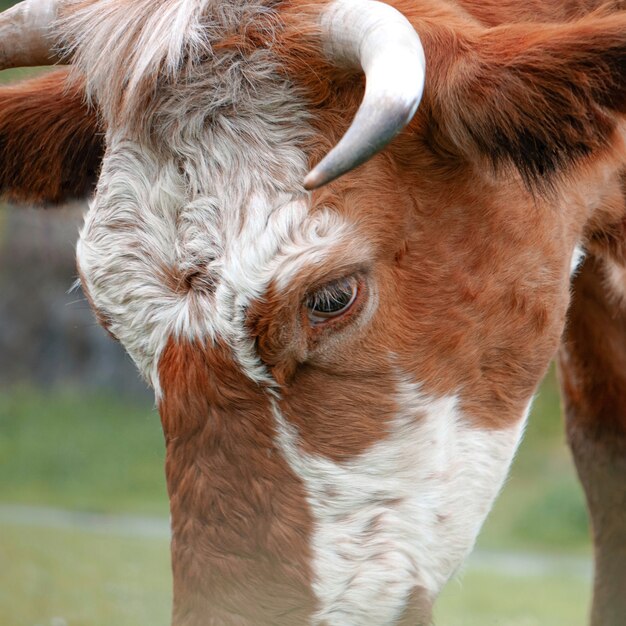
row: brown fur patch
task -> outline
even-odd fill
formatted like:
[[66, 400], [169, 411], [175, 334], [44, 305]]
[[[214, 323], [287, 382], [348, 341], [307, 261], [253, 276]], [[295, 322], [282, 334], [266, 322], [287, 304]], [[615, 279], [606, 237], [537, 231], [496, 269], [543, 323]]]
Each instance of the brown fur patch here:
[[396, 626], [427, 626], [432, 624], [432, 600], [429, 593], [424, 588], [416, 587], [411, 594], [408, 600], [406, 608], [399, 620]]
[[425, 110], [443, 134], [470, 158], [484, 157], [497, 169], [510, 164], [517, 168], [528, 186], [541, 188], [552, 182], [553, 176], [563, 172], [582, 159], [602, 152], [616, 127], [615, 114], [626, 111], [626, 79], [623, 69], [626, 64], [626, 13], [605, 17], [587, 17], [575, 23], [548, 25], [508, 25], [462, 35], [457, 32], [453, 46], [458, 52], [455, 57], [448, 57], [443, 64], [436, 63], [432, 82], [428, 91]]
[[568, 423], [568, 441], [571, 447], [579, 477], [584, 488], [591, 519], [591, 528], [593, 535], [595, 568], [593, 602], [590, 622], [593, 626], [620, 625], [626, 612], [626, 566], [626, 453], [626, 438], [615, 436], [610, 429], [601, 435], [601, 424], [590, 432], [584, 425], [577, 422], [575, 418]]
[[[340, 462], [347, 461], [386, 437], [389, 423], [397, 414], [398, 408], [394, 397], [395, 387], [394, 372], [383, 354], [373, 361], [380, 366], [369, 370], [359, 371], [358, 365], [345, 363], [344, 368], [318, 366], [310, 364], [300, 367], [284, 393], [280, 403], [281, 412], [298, 430], [304, 450]], [[364, 365], [368, 358], [362, 353], [360, 359]]]
[[104, 148], [96, 113], [85, 102], [81, 84], [68, 82], [68, 70], [59, 70], [18, 84], [0, 87], [0, 195], [16, 202], [42, 204], [54, 204], [91, 195], [97, 181]]
[[605, 13], [610, 13], [626, 9], [626, 3], [622, 0], [552, 0], [548, 3], [544, 0], [528, 0], [524, 2], [517, 0], [459, 0], [455, 3], [462, 6], [483, 24], [489, 26], [496, 26], [505, 23], [537, 22], [550, 23], [571, 21], [585, 16], [594, 11], [601, 11]]
[[159, 406], [167, 445], [166, 474], [172, 514], [172, 555], [174, 579], [174, 623], [178, 626], [203, 626], [209, 622], [228, 625], [287, 626], [306, 623], [313, 609], [309, 549], [307, 543], [311, 530], [311, 522], [302, 487], [278, 452], [274, 442], [275, 433], [268, 399], [262, 390], [246, 379], [224, 346], [209, 347], [171, 339], [160, 360], [159, 371], [163, 394]]
[[605, 279], [606, 261], [599, 257], [588, 257], [574, 283], [574, 293], [566, 331], [559, 355], [560, 377], [564, 400], [568, 439], [586, 497], [591, 519], [594, 544], [595, 573], [592, 624], [619, 624], [626, 613], [626, 599], [624, 592], [626, 579], [626, 308], [613, 297]]
[[607, 283], [603, 261], [597, 258], [589, 257], [574, 282], [574, 292], [560, 356], [561, 380], [564, 391], [568, 416], [593, 439], [598, 438], [626, 437], [626, 313], [607, 288]]
[[[428, 68], [425, 98], [412, 125], [384, 153], [332, 185], [342, 211], [352, 203], [357, 204], [363, 239], [368, 242], [391, 230], [389, 219], [394, 209], [409, 203], [416, 222], [406, 230], [394, 215], [395, 235], [395, 267], [376, 255], [371, 264], [384, 276], [380, 293], [384, 317], [368, 335], [384, 352], [401, 355], [396, 362], [435, 395], [460, 392], [466, 408], [487, 425], [508, 424], [509, 416], [518, 415], [557, 348], [568, 301], [568, 257], [591, 212], [583, 194], [606, 179], [598, 172], [615, 157], [617, 116], [626, 108], [625, 54], [626, 50], [626, 16], [621, 3], [581, 2], [491, 4], [489, 28], [485, 28], [486, 13], [473, 2], [411, 2], [400, 0], [391, 2], [413, 22], [425, 46]], [[353, 116], [362, 95], [362, 79], [355, 73], [331, 68], [320, 55], [313, 26], [290, 37], [290, 19], [297, 25], [297, 16], [286, 13], [285, 68], [309, 98], [321, 138], [309, 148], [313, 164], [341, 137]], [[565, 184], [579, 190], [566, 197], [563, 174], [574, 172], [579, 179]], [[544, 199], [535, 192], [549, 186], [553, 192]], [[497, 175], [483, 166], [486, 161], [493, 165]], [[532, 191], [521, 190], [520, 177]]]
[[626, 169], [606, 183], [602, 199], [601, 205], [586, 228], [585, 246], [587, 250], [601, 258], [606, 257], [619, 266], [626, 266]]

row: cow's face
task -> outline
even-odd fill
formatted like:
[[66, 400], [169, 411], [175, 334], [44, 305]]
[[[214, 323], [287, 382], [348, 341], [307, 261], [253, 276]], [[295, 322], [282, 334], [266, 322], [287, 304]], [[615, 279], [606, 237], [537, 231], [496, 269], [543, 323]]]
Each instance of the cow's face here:
[[[408, 610], [425, 616], [433, 599], [467, 554], [503, 480], [520, 437], [531, 396], [558, 341], [567, 291], [568, 261], [561, 252], [574, 242], [526, 241], [525, 233], [542, 228], [528, 196], [516, 204], [469, 184], [451, 189], [421, 177], [413, 189], [396, 166], [382, 157], [318, 193], [286, 192], [280, 179], [268, 186], [268, 155], [243, 142], [231, 144], [224, 154], [251, 170], [219, 180], [210, 148], [196, 148], [203, 158], [150, 157], [151, 146], [111, 141], [99, 187], [79, 242], [78, 259], [84, 283], [100, 319], [125, 346], [156, 389], [168, 445], [168, 477], [172, 506], [175, 551], [191, 551], [184, 571], [198, 569], [237, 588], [236, 578], [267, 581], [273, 597], [295, 586], [298, 606], [306, 589], [319, 621], [334, 616], [357, 623], [388, 624]], [[303, 155], [284, 147], [284, 181], [301, 179], [307, 168]], [[186, 587], [202, 586], [194, 580], [180, 584]], [[255, 184], [264, 175], [266, 190]], [[247, 598], [251, 614], [258, 604]], [[196, 163], [211, 163], [201, 173]]]
[[[301, 185], [311, 164], [342, 136], [360, 101], [361, 86], [346, 54], [335, 64], [337, 42], [322, 46], [320, 31], [342, 36], [343, 30], [318, 18], [320, 10], [305, 3], [245, 2], [234, 3], [137, 0], [131, 4], [111, 0], [70, 4], [59, 27], [102, 115], [107, 143], [99, 183], [77, 246], [82, 284], [101, 323], [124, 345], [156, 392], [167, 444], [167, 477], [172, 513], [176, 625], [226, 624], [275, 626], [412, 624], [427, 622], [434, 598], [468, 552], [510, 465], [533, 393], [556, 348], [564, 325], [572, 257], [586, 227], [610, 223], [624, 160], [616, 129], [626, 100], [623, 72], [625, 19], [594, 18], [585, 28], [566, 25], [548, 28], [544, 37], [525, 25], [506, 32], [481, 28], [450, 10], [404, 7], [423, 38], [431, 68], [424, 104], [410, 126], [383, 153], [313, 193]], [[368, 38], [372, 31], [358, 3], [341, 1], [328, 15], [348, 14]], [[362, 62], [380, 79], [377, 53]], [[576, 181], [548, 176], [576, 171]]]
[[[559, 340], [566, 303], [573, 235], [557, 235], [560, 218], [518, 187], [516, 195], [467, 171], [434, 178], [405, 171], [392, 151], [317, 193], [307, 194], [296, 186], [306, 172], [306, 158], [291, 139], [266, 153], [256, 140], [224, 139], [214, 130], [187, 158], [170, 152], [175, 139], [157, 155], [150, 145], [111, 137], [99, 187], [79, 242], [78, 259], [86, 289], [107, 329], [123, 343], [156, 390], [168, 445], [168, 482], [172, 501], [175, 567], [180, 568], [179, 599], [198, 591], [208, 606], [228, 614], [237, 603], [251, 620], [268, 594], [285, 611], [294, 609], [332, 623], [390, 624], [404, 614], [426, 616], [434, 597], [466, 556], [506, 474], [519, 439], [531, 397]], [[419, 136], [397, 145], [416, 164], [435, 158]], [[268, 175], [274, 158], [285, 165], [273, 178]], [[273, 136], [269, 122], [258, 131]], [[229, 169], [219, 158], [244, 169]], [[245, 595], [254, 586], [259, 597]], [[219, 156], [211, 148], [223, 144]]]

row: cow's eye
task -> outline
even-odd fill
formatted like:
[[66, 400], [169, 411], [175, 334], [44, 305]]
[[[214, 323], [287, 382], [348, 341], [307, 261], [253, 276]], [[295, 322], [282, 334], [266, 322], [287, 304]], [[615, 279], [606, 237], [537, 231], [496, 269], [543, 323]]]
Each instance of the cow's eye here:
[[327, 284], [308, 294], [306, 301], [306, 305], [309, 319], [314, 324], [321, 324], [346, 313], [351, 307], [355, 301], [358, 293], [358, 280], [354, 277], [347, 277]]

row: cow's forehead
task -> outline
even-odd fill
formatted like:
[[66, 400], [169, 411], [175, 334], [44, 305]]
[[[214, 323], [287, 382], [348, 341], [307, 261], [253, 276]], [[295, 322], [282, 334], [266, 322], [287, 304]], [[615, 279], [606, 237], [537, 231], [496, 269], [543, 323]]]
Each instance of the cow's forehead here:
[[[106, 0], [102, 2], [86, 2], [72, 8], [61, 25], [66, 39], [72, 42], [73, 63], [86, 78], [87, 90], [97, 102], [109, 129], [122, 129], [129, 136], [140, 136], [161, 145], [167, 138], [192, 140], [192, 145], [184, 147], [194, 153], [198, 135], [216, 129], [214, 151], [222, 151], [221, 158], [228, 158], [228, 135], [242, 138], [251, 147], [260, 147], [257, 140], [264, 135], [265, 122], [281, 121], [280, 128], [273, 128], [282, 145], [297, 146], [303, 126], [299, 122], [305, 110], [295, 98], [274, 43], [281, 28], [279, 13], [273, 10], [275, 0], [134, 0], [131, 4]], [[267, 136], [261, 142], [265, 148], [281, 149]], [[276, 163], [283, 163], [282, 154], [276, 154]], [[220, 143], [220, 138], [227, 138], [226, 144]], [[271, 168], [272, 159], [265, 165]]]
[[[149, 148], [129, 141], [111, 142], [96, 196], [90, 208], [78, 246], [78, 260], [85, 285], [98, 311], [108, 323], [110, 331], [119, 338], [145, 375], [158, 390], [158, 357], [170, 336], [223, 342], [231, 347], [240, 366], [256, 381], [269, 378], [257, 355], [246, 327], [246, 311], [255, 300], [262, 298], [270, 285], [283, 290], [303, 268], [323, 265], [337, 249], [354, 248], [356, 258], [366, 256], [365, 248], [354, 241], [354, 225], [336, 210], [323, 206], [312, 209], [309, 195], [303, 191], [287, 193], [283, 181], [304, 172], [304, 158], [294, 153], [277, 181], [263, 170], [264, 156], [240, 140], [232, 143], [230, 154], [238, 152], [247, 164], [238, 174], [249, 180], [234, 184], [232, 178], [206, 169], [201, 189], [189, 183], [189, 171], [200, 177], [197, 166], [175, 155], [154, 154]], [[219, 156], [214, 154], [206, 158], [215, 164]]]
[[[269, 284], [304, 263], [307, 250], [317, 262], [351, 227], [335, 212], [323, 209], [310, 213], [310, 197], [301, 187], [308, 165], [304, 148], [313, 135], [304, 102], [267, 47], [244, 50], [236, 45], [221, 45], [229, 37], [236, 44], [240, 24], [262, 24], [268, 37], [275, 24], [268, 2], [221, 3], [206, 0], [194, 2], [135, 3], [141, 22], [132, 21], [134, 9], [125, 14], [116, 4], [92, 3], [69, 19], [75, 33], [90, 32], [90, 39], [79, 35], [76, 61], [89, 79], [89, 87], [107, 119], [107, 148], [97, 192], [80, 239], [78, 258], [85, 285], [97, 308], [150, 381], [158, 387], [157, 358], [169, 335], [223, 339], [233, 347], [244, 369], [255, 379], [265, 376], [244, 329], [244, 311], [251, 302], [262, 295]], [[149, 75], [163, 66], [177, 69], [165, 74], [155, 91]], [[191, 67], [184, 64], [184, 55], [191, 45], [203, 61]], [[133, 38], [142, 40], [142, 58], [132, 55]], [[118, 77], [124, 77], [124, 102], [115, 93]], [[100, 63], [103, 49], [107, 52], [107, 64]], [[168, 21], [159, 12], [170, 13]]]

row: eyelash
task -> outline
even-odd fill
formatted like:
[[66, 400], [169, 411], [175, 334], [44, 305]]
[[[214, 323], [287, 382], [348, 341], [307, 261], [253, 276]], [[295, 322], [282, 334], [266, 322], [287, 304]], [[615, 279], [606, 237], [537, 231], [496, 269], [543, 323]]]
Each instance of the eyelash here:
[[358, 283], [356, 277], [348, 277], [330, 283], [318, 289], [314, 292], [308, 295], [305, 302], [308, 312], [309, 318], [313, 324], [321, 324], [344, 314], [353, 306], [358, 294]]

